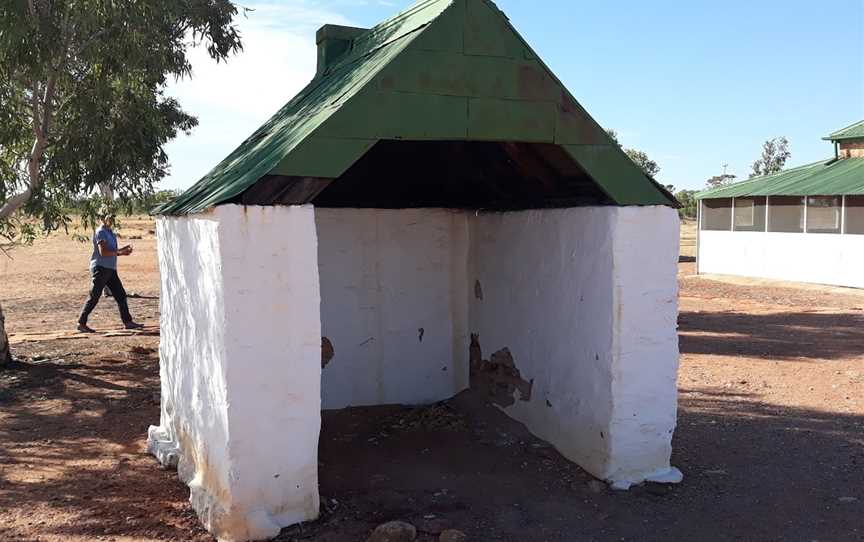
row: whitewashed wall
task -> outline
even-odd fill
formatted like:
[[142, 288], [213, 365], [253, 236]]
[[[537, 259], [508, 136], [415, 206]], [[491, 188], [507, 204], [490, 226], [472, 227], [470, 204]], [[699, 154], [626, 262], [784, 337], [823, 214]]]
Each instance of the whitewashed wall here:
[[479, 281], [478, 294], [471, 297], [469, 327], [478, 337], [484, 359], [507, 347], [524, 381], [533, 383], [530, 401], [520, 398], [504, 410], [590, 472], [623, 488], [648, 479], [677, 481], [681, 474], [670, 467], [671, 441], [676, 421], [678, 349], [677, 338], [677, 279], [678, 220], [676, 211], [663, 207], [629, 208], [601, 207], [479, 215], [471, 220], [470, 279]]
[[332, 342], [335, 355], [323, 371], [323, 405], [328, 409], [381, 404], [426, 404], [450, 398], [468, 386], [467, 285], [468, 236], [467, 217], [465, 212], [435, 209], [384, 210], [372, 209], [315, 209], [319, 242], [318, 257], [322, 297], [321, 314], [323, 335]]
[[864, 235], [802, 233], [701, 231], [699, 235], [698, 268], [700, 273], [734, 275], [841, 286], [864, 288]]
[[316, 232], [313, 207], [280, 207], [274, 208], [222, 206], [204, 216], [158, 219], [160, 268], [162, 279], [161, 336], [162, 416], [160, 426], [150, 429], [149, 449], [166, 463], [177, 462], [179, 475], [190, 486], [192, 504], [205, 526], [221, 540], [257, 540], [276, 536], [282, 527], [318, 517], [317, 453], [320, 418], [321, 334]]
[[[253, 540], [275, 536], [281, 527], [318, 517], [317, 452], [322, 393], [328, 407], [396, 403], [421, 404], [448, 398], [469, 386], [469, 354], [482, 350], [482, 360], [511, 358], [523, 384], [501, 408], [595, 475], [623, 488], [645, 480], [678, 481], [681, 474], [668, 465], [676, 414], [678, 213], [665, 207], [627, 208], [606, 207], [482, 214], [427, 209], [400, 211], [222, 206], [205, 215], [158, 219], [162, 302], [162, 424], [150, 429], [149, 448], [164, 464], [177, 464], [181, 478], [190, 486], [192, 503], [207, 528], [223, 540]], [[331, 340], [336, 353], [324, 371], [322, 391], [321, 336]], [[469, 334], [477, 335], [477, 345], [470, 347]]]
[[677, 376], [679, 363], [678, 318], [678, 265], [680, 250], [680, 224], [677, 210], [665, 207], [624, 207], [616, 210], [613, 228], [614, 235], [613, 280], [615, 323], [613, 330], [613, 363], [611, 368], [613, 405], [610, 433], [609, 459], [604, 476], [622, 489], [644, 480], [662, 482], [681, 482], [682, 474], [669, 463], [672, 450], [672, 438], [677, 422]]

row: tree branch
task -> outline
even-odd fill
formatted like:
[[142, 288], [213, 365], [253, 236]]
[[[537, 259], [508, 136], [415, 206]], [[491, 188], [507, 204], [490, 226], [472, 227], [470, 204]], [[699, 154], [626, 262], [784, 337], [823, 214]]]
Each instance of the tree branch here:
[[[53, 72], [45, 86], [45, 91], [40, 104], [39, 95], [34, 82], [33, 103], [34, 112], [33, 125], [35, 138], [28, 162], [28, 169], [29, 181], [24, 191], [8, 199], [0, 210], [0, 221], [6, 220], [28, 202], [42, 182], [41, 171], [42, 160], [48, 143], [48, 134], [51, 126], [52, 114], [52, 104], [56, 88], [57, 74]], [[38, 114], [41, 108], [41, 119]]]
[[34, 189], [33, 185], [29, 184], [27, 188], [21, 193], [9, 198], [0, 210], [0, 221], [5, 221], [18, 210], [26, 204], [32, 196]]

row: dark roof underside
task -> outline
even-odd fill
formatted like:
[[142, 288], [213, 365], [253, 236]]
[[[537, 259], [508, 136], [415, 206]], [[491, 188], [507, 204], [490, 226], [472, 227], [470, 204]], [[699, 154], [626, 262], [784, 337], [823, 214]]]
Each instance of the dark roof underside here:
[[319, 207], [407, 208], [440, 207], [492, 210], [506, 210], [594, 205], [615, 205], [613, 201], [565, 151], [555, 144], [448, 141], [381, 141], [336, 180], [273, 176], [252, 187], [233, 202], [248, 205], [265, 205], [293, 203], [299, 196]]

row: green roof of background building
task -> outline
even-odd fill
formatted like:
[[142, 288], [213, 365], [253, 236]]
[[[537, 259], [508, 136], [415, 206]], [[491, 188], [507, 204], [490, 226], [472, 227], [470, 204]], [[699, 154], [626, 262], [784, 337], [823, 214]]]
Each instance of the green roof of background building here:
[[620, 205], [677, 205], [676, 200], [632, 162], [589, 115], [528, 46], [493, 3], [487, 0], [421, 0], [407, 10], [367, 31], [348, 29], [355, 37], [345, 53], [314, 78], [311, 83], [195, 185], [154, 213], [174, 215], [202, 212], [212, 206], [232, 201], [267, 175], [337, 179], [380, 140], [446, 140], [555, 143], [567, 152], [614, 202]]
[[864, 120], [863, 120], [835, 132], [822, 139], [832, 141], [839, 141], [851, 139], [864, 139]]
[[696, 195], [696, 199], [710, 199], [755, 196], [819, 196], [864, 195], [864, 158], [850, 158], [839, 160], [835, 159], [813, 163], [773, 174], [704, 191]]

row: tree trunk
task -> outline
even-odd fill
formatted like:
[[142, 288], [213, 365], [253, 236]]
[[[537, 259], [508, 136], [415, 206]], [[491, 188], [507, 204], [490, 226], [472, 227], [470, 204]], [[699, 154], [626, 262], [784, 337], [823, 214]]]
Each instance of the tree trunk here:
[[99, 188], [102, 198], [112, 201], [114, 200], [114, 191], [110, 184], [106, 183], [99, 183]]
[[5, 329], [5, 321], [2, 308], [0, 304], [0, 369], [1, 369], [11, 364], [12, 360], [8, 339]]

